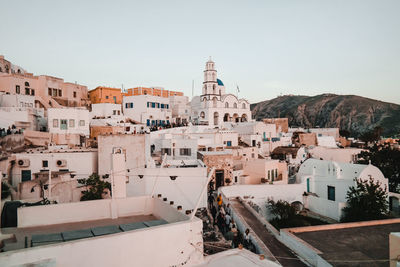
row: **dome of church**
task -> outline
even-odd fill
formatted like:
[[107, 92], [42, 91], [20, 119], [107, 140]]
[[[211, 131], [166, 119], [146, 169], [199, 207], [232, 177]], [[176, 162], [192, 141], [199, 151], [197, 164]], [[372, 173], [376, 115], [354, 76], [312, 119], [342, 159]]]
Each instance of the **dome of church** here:
[[219, 79], [217, 79], [217, 82], [219, 86], [224, 86], [223, 82]]

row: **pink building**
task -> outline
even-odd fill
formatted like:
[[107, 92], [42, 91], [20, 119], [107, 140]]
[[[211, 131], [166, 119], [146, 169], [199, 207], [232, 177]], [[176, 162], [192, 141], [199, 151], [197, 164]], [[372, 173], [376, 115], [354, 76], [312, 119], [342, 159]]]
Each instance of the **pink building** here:
[[12, 94], [30, 95], [35, 96], [35, 107], [50, 108], [56, 108], [64, 106], [75, 107], [85, 106], [89, 105], [88, 91], [86, 86], [81, 85], [74, 83], [69, 83], [60, 78], [43, 75], [36, 76], [31, 73], [28, 73], [21, 68], [12, 64], [1, 56], [0, 57], [0, 92]]

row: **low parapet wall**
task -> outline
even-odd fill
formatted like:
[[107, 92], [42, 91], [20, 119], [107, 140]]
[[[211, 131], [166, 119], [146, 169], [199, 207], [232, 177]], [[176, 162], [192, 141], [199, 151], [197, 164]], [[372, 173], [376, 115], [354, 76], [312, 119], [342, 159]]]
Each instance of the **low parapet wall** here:
[[71, 203], [58, 204], [26, 207], [21, 207], [17, 209], [18, 219], [17, 227], [19, 228], [41, 226], [57, 224], [70, 223], [82, 221], [98, 220], [119, 217], [138, 215], [147, 215], [152, 213], [154, 202], [153, 204], [154, 199], [146, 196], [121, 199], [107, 199], [87, 201]]

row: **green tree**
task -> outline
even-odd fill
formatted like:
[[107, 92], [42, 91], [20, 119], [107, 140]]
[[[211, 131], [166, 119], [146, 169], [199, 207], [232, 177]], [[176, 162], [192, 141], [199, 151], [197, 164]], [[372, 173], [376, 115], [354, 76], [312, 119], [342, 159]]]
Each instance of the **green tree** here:
[[345, 129], [343, 129], [339, 130], [339, 132], [340, 136], [345, 137], [347, 138], [351, 136], [351, 132]]
[[375, 181], [372, 177], [368, 180], [355, 179], [356, 185], [349, 188], [346, 198], [347, 200], [347, 206], [343, 210], [343, 216], [341, 220], [344, 222], [349, 222], [360, 221], [373, 220], [387, 218], [388, 213], [387, 188], [382, 188], [382, 183], [378, 181]]
[[390, 192], [399, 192], [400, 178], [400, 150], [392, 148], [389, 146], [381, 146], [375, 145], [367, 151], [362, 151], [358, 156], [359, 160], [356, 163], [363, 164], [368, 164], [370, 163], [380, 169], [385, 177], [388, 178]]
[[78, 179], [78, 182], [86, 186], [87, 190], [83, 191], [82, 192], [81, 201], [100, 199], [104, 198], [103, 197], [103, 194], [107, 193], [107, 188], [111, 193], [111, 184], [108, 182], [100, 178], [98, 174], [93, 173], [93, 174], [86, 179]]
[[2, 182], [1, 191], [1, 199], [4, 199], [8, 197], [11, 193], [9, 186], [4, 182]]
[[372, 130], [364, 133], [360, 136], [360, 140], [364, 141], [365, 142], [374, 142], [380, 140], [380, 138], [383, 132], [383, 128], [379, 126], [377, 126]]
[[268, 199], [267, 203], [267, 207], [271, 212], [271, 213], [277, 217], [281, 220], [288, 220], [295, 217], [296, 215], [296, 211], [294, 207], [288, 202], [283, 200], [279, 200], [275, 202], [273, 199]]

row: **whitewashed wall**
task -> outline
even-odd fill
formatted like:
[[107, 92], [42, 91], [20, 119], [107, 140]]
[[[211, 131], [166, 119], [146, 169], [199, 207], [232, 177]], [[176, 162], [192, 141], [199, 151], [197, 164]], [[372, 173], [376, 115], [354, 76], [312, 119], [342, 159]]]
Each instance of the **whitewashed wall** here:
[[[129, 181], [127, 184], [127, 196], [139, 196], [152, 194], [151, 193], [155, 184], [154, 195], [162, 194], [162, 198], [167, 197], [168, 201], [174, 201], [174, 205], [178, 206], [178, 205], [182, 206], [183, 210], [193, 209], [200, 195], [201, 190], [206, 182], [207, 178], [207, 169], [202, 167], [196, 168], [143, 168], [134, 170], [129, 173]], [[200, 207], [207, 207], [207, 194], [204, 194], [200, 202]], [[171, 180], [170, 176], [177, 176], [176, 180]], [[137, 175], [143, 175], [142, 179]]]

